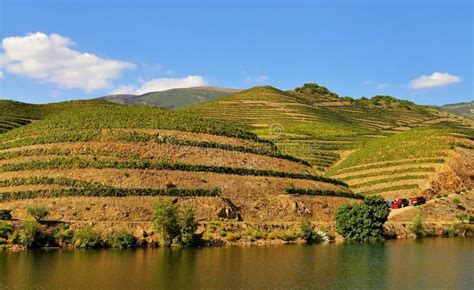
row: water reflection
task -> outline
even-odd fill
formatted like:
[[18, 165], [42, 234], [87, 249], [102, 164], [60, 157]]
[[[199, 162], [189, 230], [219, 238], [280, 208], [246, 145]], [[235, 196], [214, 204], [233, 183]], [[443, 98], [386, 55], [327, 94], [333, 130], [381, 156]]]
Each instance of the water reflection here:
[[235, 247], [224, 248], [188, 249], [183, 250], [161, 249], [151, 250], [43, 251], [12, 253], [0, 252], [0, 288], [95, 289], [292, 289], [393, 289], [408, 288], [469, 289], [474, 283], [472, 276], [474, 267], [474, 239], [428, 239], [421, 241], [393, 241], [381, 244], [320, 245], [314, 246], [279, 246], [240, 248]]

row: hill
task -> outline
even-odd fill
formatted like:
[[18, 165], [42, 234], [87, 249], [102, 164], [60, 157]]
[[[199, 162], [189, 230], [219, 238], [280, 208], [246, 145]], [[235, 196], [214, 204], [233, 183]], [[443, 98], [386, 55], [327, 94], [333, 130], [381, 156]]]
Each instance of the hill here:
[[376, 96], [370, 99], [364, 98], [357, 100], [347, 97], [342, 98], [324, 87], [312, 83], [291, 91], [283, 91], [270, 87], [257, 87], [191, 107], [187, 110], [212, 118], [229, 121], [251, 127], [257, 135], [273, 140], [281, 151], [308, 161], [317, 171], [347, 181], [355, 192], [363, 194], [382, 194], [388, 198], [418, 194], [431, 191], [440, 192], [439, 180], [441, 172], [449, 171], [455, 181], [459, 176], [447, 164], [464, 160], [470, 164], [461, 166], [463, 171], [462, 182], [445, 190], [457, 190], [471, 185], [472, 175], [467, 171], [474, 164], [472, 159], [462, 156], [472, 156], [473, 137], [472, 122], [464, 118], [455, 118], [444, 112], [387, 96]]
[[149, 106], [130, 106], [97, 101], [79, 101], [47, 105], [33, 105], [11, 102], [2, 102], [2, 110], [34, 121], [0, 134], [0, 208], [12, 209], [14, 218], [26, 219], [26, 207], [36, 204], [46, 205], [50, 212], [49, 219], [79, 224], [90, 223], [105, 230], [120, 224], [138, 231], [150, 233], [151, 206], [158, 198], [172, 199], [180, 205], [194, 207], [198, 221], [238, 220], [263, 223], [297, 222], [306, 217], [319, 221], [332, 221], [336, 207], [345, 203], [355, 202], [359, 196], [354, 195], [343, 182], [311, 173], [311, 167], [302, 160], [280, 153], [271, 142], [260, 138], [243, 127], [207, 119], [185, 112], [176, 112]]
[[206, 86], [208, 87], [202, 87], [182, 88], [166, 90], [167, 91], [152, 92], [140, 95], [124, 94], [110, 95], [99, 98], [99, 100], [105, 100], [111, 102], [122, 104], [134, 104], [153, 105], [169, 109], [176, 109], [185, 107], [211, 100], [220, 97], [239, 91], [234, 89]]
[[474, 101], [470, 101], [472, 102], [465, 102], [461, 103], [449, 104], [438, 107], [439, 109], [447, 111], [451, 113], [456, 114], [467, 116], [471, 118], [474, 118]]

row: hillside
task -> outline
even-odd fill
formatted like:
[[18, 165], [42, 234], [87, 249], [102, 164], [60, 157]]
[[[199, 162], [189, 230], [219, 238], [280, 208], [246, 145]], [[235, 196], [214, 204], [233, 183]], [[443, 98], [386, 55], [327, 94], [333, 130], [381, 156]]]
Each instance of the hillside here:
[[33, 119], [31, 123], [0, 134], [0, 208], [12, 209], [15, 218], [26, 219], [26, 208], [33, 204], [45, 204], [50, 210], [49, 219], [77, 223], [92, 223], [105, 229], [116, 223], [128, 223], [131, 228], [149, 229], [152, 204], [159, 198], [172, 198], [181, 205], [193, 207], [199, 221], [232, 220], [242, 220], [248, 222], [295, 222], [307, 217], [320, 221], [332, 221], [336, 207], [342, 204], [356, 201], [357, 196], [353, 195], [343, 182], [311, 173], [311, 168], [304, 161], [279, 153], [271, 142], [262, 139], [240, 127], [204, 118], [184, 112], [175, 112], [149, 106], [132, 106], [90, 101], [43, 105], [31, 105], [9, 102], [2, 103], [2, 110], [7, 110], [13, 115]]
[[439, 109], [450, 112], [450, 113], [462, 115], [472, 118], [474, 118], [474, 101], [470, 101], [472, 102], [465, 102], [461, 103], [449, 104], [438, 107]]
[[125, 94], [111, 95], [99, 98], [99, 100], [104, 100], [120, 104], [134, 104], [153, 105], [169, 109], [177, 109], [212, 100], [238, 91], [239, 90], [217, 87], [193, 87], [191, 88], [179, 88], [156, 92], [152, 92], [140, 95]]
[[[446, 169], [448, 163], [461, 159], [469, 162], [462, 170], [470, 170], [473, 165], [472, 158], [462, 158], [461, 155], [472, 156], [473, 137], [472, 122], [462, 118], [453, 118], [448, 114], [432, 108], [420, 106], [408, 101], [399, 100], [389, 96], [378, 96], [368, 99], [355, 100], [347, 97], [342, 98], [323, 87], [313, 84], [307, 84], [292, 91], [283, 91], [270, 87], [257, 87], [188, 108], [191, 112], [252, 127], [254, 132], [261, 137], [272, 139], [281, 151], [306, 160], [319, 172], [347, 181], [355, 192], [363, 194], [381, 194], [389, 198], [414, 194], [433, 189], [441, 169]], [[457, 186], [445, 189], [454, 190], [467, 186], [472, 178], [469, 172], [464, 172], [463, 181]]]

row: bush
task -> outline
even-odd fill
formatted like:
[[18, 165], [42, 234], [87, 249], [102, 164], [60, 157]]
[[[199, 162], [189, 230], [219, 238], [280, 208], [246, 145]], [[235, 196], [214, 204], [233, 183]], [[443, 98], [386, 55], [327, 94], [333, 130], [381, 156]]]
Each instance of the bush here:
[[67, 226], [61, 225], [61, 226], [55, 229], [53, 235], [53, 236], [55, 240], [58, 245], [63, 245], [72, 244], [73, 242], [74, 234], [72, 230]]
[[178, 209], [176, 205], [168, 201], [159, 201], [155, 203], [153, 211], [153, 223], [155, 230], [159, 232], [161, 237], [162, 243], [165, 246], [171, 246], [174, 239], [180, 235], [180, 230], [178, 213]]
[[73, 240], [74, 241], [74, 245], [79, 248], [95, 248], [100, 246], [102, 242], [100, 236], [95, 230], [90, 227], [86, 227], [81, 229], [80, 229], [75, 232]]
[[336, 213], [336, 231], [348, 240], [360, 241], [375, 240], [383, 240], [383, 224], [387, 221], [390, 211], [384, 199], [378, 196], [366, 197], [363, 203], [346, 205], [339, 207]]
[[191, 246], [195, 241], [195, 232], [198, 225], [195, 220], [193, 211], [191, 208], [187, 208], [182, 212], [180, 213], [176, 205], [168, 201], [159, 201], [155, 203], [152, 217], [155, 230], [159, 232], [161, 237], [162, 243], [165, 246]]
[[194, 213], [192, 209], [193, 208], [186, 208], [182, 214], [181, 223], [180, 237], [180, 241], [183, 246], [191, 246], [193, 243], [195, 239], [195, 232], [197, 229], [198, 225], [195, 220]]
[[0, 210], [0, 220], [11, 220], [12, 218], [11, 211], [9, 210]]
[[241, 239], [241, 234], [239, 233], [227, 233], [226, 236], [226, 240], [230, 242], [236, 241]]
[[416, 238], [418, 238], [422, 237], [426, 235], [426, 233], [424, 229], [423, 219], [421, 214], [422, 213], [418, 212], [415, 218], [413, 223], [410, 228], [411, 231], [414, 235], [415, 233]]
[[37, 221], [25, 221], [23, 224], [23, 229], [19, 231], [18, 238], [18, 243], [28, 248], [31, 248], [37, 245], [41, 242], [41, 231], [39, 225]]
[[443, 235], [446, 237], [455, 237], [457, 236], [457, 232], [455, 228], [452, 226], [444, 230]]
[[43, 219], [48, 215], [48, 211], [46, 207], [41, 205], [37, 205], [30, 207], [27, 209], [27, 213], [31, 216], [37, 221], [39, 221]]
[[12, 233], [12, 229], [11, 225], [5, 222], [0, 222], [0, 239], [7, 239], [10, 234]]
[[108, 244], [112, 247], [121, 249], [133, 247], [135, 245], [136, 241], [135, 237], [125, 229], [120, 229], [122, 230], [117, 230], [112, 232], [109, 236], [108, 240]]
[[463, 212], [459, 212], [461, 213], [456, 214], [456, 217], [461, 223], [465, 223], [463, 222], [468, 219], [468, 217], [467, 213]]
[[461, 201], [460, 200], [458, 197], [454, 197], [452, 200], [453, 203], [457, 205], [458, 203], [459, 205]]
[[321, 238], [319, 234], [315, 232], [311, 223], [308, 219], [306, 219], [300, 223], [300, 230], [299, 234], [300, 238], [304, 239], [307, 243], [313, 243], [321, 241]]

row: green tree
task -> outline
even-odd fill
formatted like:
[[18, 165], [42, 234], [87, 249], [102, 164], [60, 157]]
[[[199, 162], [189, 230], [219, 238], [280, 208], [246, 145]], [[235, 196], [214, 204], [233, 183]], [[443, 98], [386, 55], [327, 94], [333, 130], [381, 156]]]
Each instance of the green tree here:
[[31, 216], [37, 221], [39, 221], [45, 218], [48, 214], [48, 210], [45, 206], [41, 205], [34, 205], [36, 206], [32, 206], [27, 209], [27, 213]]
[[180, 223], [181, 224], [180, 235], [180, 243], [184, 246], [191, 246], [193, 243], [195, 239], [195, 232], [197, 229], [198, 225], [195, 220], [194, 213], [194, 212], [191, 208], [187, 208], [183, 211]]
[[383, 240], [384, 223], [387, 221], [390, 211], [384, 199], [378, 196], [372, 196], [364, 199], [364, 203], [345, 205], [339, 207], [336, 213], [336, 231], [348, 240], [360, 241], [373, 240]]
[[307, 218], [300, 223], [300, 229], [299, 233], [300, 237], [306, 241], [308, 243], [315, 243], [322, 240], [319, 234], [315, 232], [311, 223]]
[[412, 224], [410, 228], [411, 232], [418, 238], [425, 236], [426, 234], [424, 227], [423, 219], [422, 215], [420, 211], [418, 211]]
[[179, 222], [178, 209], [176, 205], [169, 201], [163, 201], [158, 201], [154, 204], [153, 215], [153, 224], [156, 231], [158, 231], [161, 237], [162, 243], [165, 246], [171, 246], [175, 238], [179, 237], [180, 233], [180, 227]]

